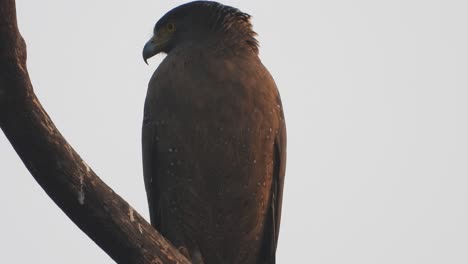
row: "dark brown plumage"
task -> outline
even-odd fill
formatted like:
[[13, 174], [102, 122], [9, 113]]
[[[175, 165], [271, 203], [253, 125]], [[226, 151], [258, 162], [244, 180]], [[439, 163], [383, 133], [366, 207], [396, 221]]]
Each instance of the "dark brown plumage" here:
[[274, 81], [258, 57], [258, 45], [251, 27], [249, 16], [232, 7], [225, 6], [215, 2], [197, 1], [180, 6], [172, 10], [159, 20], [155, 27], [155, 35], [145, 46], [143, 54], [145, 60], [161, 51], [168, 54], [150, 80], [145, 104], [142, 143], [145, 182], [147, 191], [152, 225], [190, 257], [195, 264], [274, 264], [279, 228], [286, 156], [286, 132], [280, 98]]

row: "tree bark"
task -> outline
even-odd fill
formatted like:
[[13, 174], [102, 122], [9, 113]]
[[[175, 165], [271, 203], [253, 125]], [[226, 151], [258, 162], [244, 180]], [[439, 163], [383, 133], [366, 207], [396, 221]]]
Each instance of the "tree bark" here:
[[34, 93], [28, 74], [26, 66], [26, 45], [17, 28], [15, 0], [0, 0], [0, 126], [18, 154], [32, 175], [52, 199], [68, 216], [72, 221], [118, 263], [171, 263], [189, 264], [190, 262], [147, 222], [125, 201], [100, 179], [86, 164], [61, 135], [41, 105]]

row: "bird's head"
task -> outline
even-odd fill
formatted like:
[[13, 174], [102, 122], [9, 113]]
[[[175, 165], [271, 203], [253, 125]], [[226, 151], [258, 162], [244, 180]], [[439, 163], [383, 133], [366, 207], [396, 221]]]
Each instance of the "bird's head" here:
[[153, 56], [161, 52], [168, 53], [177, 46], [189, 43], [202, 43], [205, 41], [213, 41], [221, 43], [230, 44], [229, 47], [246, 48], [258, 54], [258, 43], [255, 37], [256, 33], [252, 30], [252, 26], [250, 22], [250, 16], [233, 7], [223, 5], [219, 3], [210, 1], [195, 1], [177, 7], [165, 14], [156, 24], [154, 28], [154, 35], [145, 45], [143, 51], [143, 58], [145, 62]]

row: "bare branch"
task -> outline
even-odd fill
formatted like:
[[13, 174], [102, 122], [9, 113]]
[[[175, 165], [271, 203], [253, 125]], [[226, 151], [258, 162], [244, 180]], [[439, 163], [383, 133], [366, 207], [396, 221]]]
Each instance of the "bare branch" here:
[[189, 264], [190, 262], [133, 209], [130, 205], [108, 187], [86, 164], [61, 135], [39, 102], [33, 91], [26, 67], [26, 47], [17, 27], [15, 4], [15, 0], [0, 0], [0, 126], [18, 154], [32, 175], [58, 206], [68, 215], [70, 219], [118, 263], [172, 263]]

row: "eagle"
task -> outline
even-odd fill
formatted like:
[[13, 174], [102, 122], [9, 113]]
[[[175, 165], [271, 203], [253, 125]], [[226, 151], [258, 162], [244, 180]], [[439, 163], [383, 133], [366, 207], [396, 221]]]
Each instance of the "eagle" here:
[[155, 25], [154, 34], [144, 47], [143, 52], [144, 61], [159, 53], [167, 54], [150, 79], [145, 102], [142, 132], [143, 169], [151, 222], [154, 227], [195, 264], [274, 264], [280, 224], [286, 157], [286, 129], [280, 96], [274, 80], [258, 56], [259, 48], [249, 15], [233, 7], [210, 1], [195, 1], [176, 7], [164, 15]]

